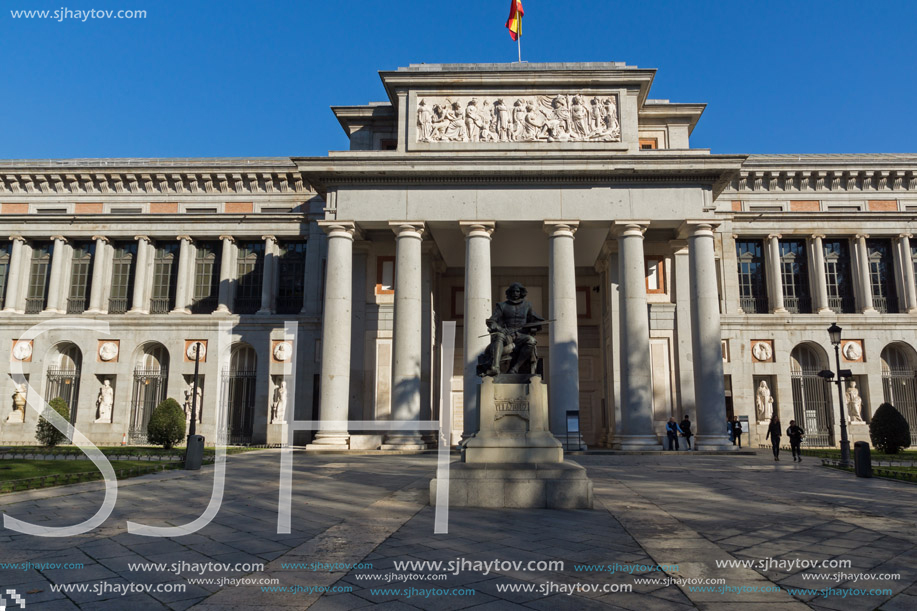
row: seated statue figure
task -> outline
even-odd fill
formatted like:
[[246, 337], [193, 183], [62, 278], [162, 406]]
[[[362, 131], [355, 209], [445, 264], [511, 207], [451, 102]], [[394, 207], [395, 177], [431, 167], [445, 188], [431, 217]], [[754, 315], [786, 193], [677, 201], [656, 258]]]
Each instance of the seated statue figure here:
[[501, 373], [500, 366], [505, 354], [509, 353], [511, 357], [507, 373], [514, 374], [518, 373], [533, 374], [537, 365], [536, 342], [535, 335], [546, 321], [535, 313], [531, 304], [524, 300], [528, 292], [523, 285], [517, 282], [510, 285], [506, 292], [507, 300], [497, 304], [492, 315], [486, 323], [491, 336], [491, 344], [478, 359], [477, 372], [479, 376], [495, 376]]

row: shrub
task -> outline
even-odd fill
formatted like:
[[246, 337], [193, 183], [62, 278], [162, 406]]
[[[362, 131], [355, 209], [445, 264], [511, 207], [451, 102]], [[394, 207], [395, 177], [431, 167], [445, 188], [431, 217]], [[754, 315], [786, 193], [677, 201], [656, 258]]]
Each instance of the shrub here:
[[171, 398], [166, 398], [152, 412], [147, 429], [147, 436], [150, 443], [157, 445], [162, 445], [164, 449], [170, 449], [178, 442], [185, 438], [185, 414], [177, 401]]
[[[48, 447], [54, 447], [67, 439], [65, 434], [54, 427], [55, 426], [42, 415], [39, 420], [36, 430], [36, 440], [41, 444]], [[69, 409], [66, 402], [60, 397], [56, 397], [49, 402], [49, 406], [67, 421], [69, 421]]]
[[882, 403], [873, 416], [869, 426], [871, 440], [874, 446], [887, 454], [896, 454], [899, 450], [910, 447], [910, 431], [908, 422], [898, 410], [889, 403]]

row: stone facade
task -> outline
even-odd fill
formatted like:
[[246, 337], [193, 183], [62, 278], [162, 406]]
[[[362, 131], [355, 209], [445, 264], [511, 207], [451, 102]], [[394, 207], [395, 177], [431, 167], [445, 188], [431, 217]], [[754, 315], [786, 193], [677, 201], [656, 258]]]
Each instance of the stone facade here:
[[[912, 227], [917, 221], [917, 155], [720, 155], [690, 147], [689, 138], [705, 106], [648, 99], [654, 72], [617, 63], [581, 64], [417, 65], [381, 73], [388, 102], [332, 108], [350, 140], [350, 149], [319, 158], [0, 161], [0, 219], [9, 241], [0, 252], [0, 343], [9, 346], [9, 367], [1, 379], [0, 443], [32, 443], [37, 416], [27, 409], [24, 423], [9, 422], [19, 367], [39, 397], [67, 394], [77, 407], [74, 424], [96, 443], [140, 442], [145, 411], [153, 400], [168, 395], [183, 403], [194, 365], [188, 342], [207, 341], [200, 426], [209, 442], [278, 443], [283, 429], [270, 420], [280, 382], [287, 381], [291, 417], [328, 423], [316, 435], [296, 434], [315, 449], [426, 448], [432, 438], [422, 431], [375, 434], [339, 426], [345, 420], [431, 420], [445, 404], [453, 416], [454, 443], [479, 427], [477, 355], [487, 343], [484, 321], [511, 281], [526, 284], [533, 307], [554, 321], [537, 337], [549, 396], [549, 428], [564, 444], [659, 450], [667, 418], [690, 415], [700, 448], [727, 447], [726, 415], [745, 419], [745, 443], [764, 443], [756, 394], [763, 382], [782, 421], [800, 420], [814, 446], [838, 444], [840, 413], [836, 388], [826, 386], [816, 372], [836, 367], [826, 329], [835, 320], [845, 329], [841, 363], [858, 381], [861, 420], [850, 426], [851, 440], [868, 438], [866, 424], [881, 402], [891, 400], [917, 428], [917, 304]], [[461, 335], [448, 397], [440, 397], [438, 322], [456, 319]], [[106, 379], [115, 391], [110, 423], [100, 417], [99, 392]], [[30, 338], [29, 328], [54, 321], [63, 325]]]

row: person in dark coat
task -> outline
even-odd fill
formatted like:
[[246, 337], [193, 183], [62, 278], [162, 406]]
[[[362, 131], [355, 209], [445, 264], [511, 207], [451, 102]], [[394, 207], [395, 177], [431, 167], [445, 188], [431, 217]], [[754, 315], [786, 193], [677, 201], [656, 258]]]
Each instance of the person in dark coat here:
[[689, 450], [692, 448], [691, 443], [691, 438], [693, 435], [691, 428], [692, 423], [691, 422], [688, 415], [686, 414], [681, 422], [679, 426], [681, 430], [682, 434], [686, 441]]
[[775, 461], [779, 461], [780, 439], [781, 441], [782, 432], [779, 417], [775, 411], [770, 422], [766, 438], [771, 440], [773, 453]]
[[790, 443], [794, 461], [801, 462], [801, 442], [804, 436], [804, 431], [801, 427], [797, 426], [795, 420], [791, 420], [788, 428], [786, 432], [788, 436]]
[[666, 430], [668, 441], [668, 450], [679, 450], [678, 437], [679, 429], [678, 424], [672, 416], [666, 424]]
[[737, 445], [741, 449], [741, 438], [743, 431], [742, 423], [736, 415], [733, 421], [733, 434], [734, 440], [733, 445]]

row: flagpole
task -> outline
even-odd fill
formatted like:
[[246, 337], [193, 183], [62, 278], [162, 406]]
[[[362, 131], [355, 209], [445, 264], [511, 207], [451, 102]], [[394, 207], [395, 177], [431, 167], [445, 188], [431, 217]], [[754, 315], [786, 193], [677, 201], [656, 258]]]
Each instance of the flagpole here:
[[517, 35], [518, 59], [520, 64], [521, 62], [521, 30]]

